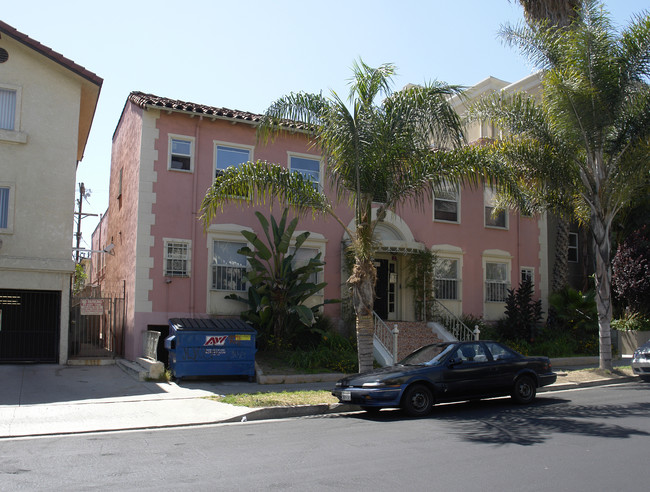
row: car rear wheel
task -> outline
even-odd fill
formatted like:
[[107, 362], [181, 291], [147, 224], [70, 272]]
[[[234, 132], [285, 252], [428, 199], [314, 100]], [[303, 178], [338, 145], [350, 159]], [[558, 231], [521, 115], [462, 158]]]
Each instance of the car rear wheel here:
[[512, 397], [517, 403], [522, 404], [527, 404], [531, 402], [535, 399], [536, 393], [536, 385], [534, 380], [529, 376], [520, 376], [515, 382], [513, 389]]
[[428, 415], [431, 411], [433, 406], [433, 396], [431, 390], [424, 385], [420, 384], [416, 384], [407, 388], [403, 396], [401, 406], [408, 415], [414, 417], [420, 417]]

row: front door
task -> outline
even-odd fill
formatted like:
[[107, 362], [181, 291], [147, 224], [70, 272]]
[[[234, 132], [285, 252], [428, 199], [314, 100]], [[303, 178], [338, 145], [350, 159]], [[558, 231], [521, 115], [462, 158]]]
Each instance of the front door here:
[[388, 293], [389, 281], [389, 261], [385, 259], [379, 259], [374, 261], [377, 269], [377, 282], [375, 288], [375, 294], [376, 296], [374, 304], [374, 310], [382, 320], [387, 320], [389, 311], [389, 297]]

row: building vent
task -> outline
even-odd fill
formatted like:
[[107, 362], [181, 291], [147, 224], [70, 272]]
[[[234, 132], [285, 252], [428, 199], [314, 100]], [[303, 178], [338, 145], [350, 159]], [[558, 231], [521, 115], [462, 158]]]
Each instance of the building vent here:
[[0, 48], [0, 63], [3, 63], [7, 61], [9, 56], [7, 51], [3, 48]]

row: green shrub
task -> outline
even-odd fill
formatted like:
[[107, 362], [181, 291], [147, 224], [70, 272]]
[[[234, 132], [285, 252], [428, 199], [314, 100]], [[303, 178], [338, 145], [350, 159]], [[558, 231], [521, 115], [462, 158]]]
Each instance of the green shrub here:
[[347, 338], [331, 331], [321, 333], [318, 343], [309, 346], [305, 345], [301, 348], [293, 350], [286, 350], [275, 354], [293, 369], [304, 373], [333, 372], [353, 373], [358, 371], [358, 355], [354, 338]]
[[621, 331], [650, 331], [650, 320], [643, 315], [636, 313], [627, 315], [620, 319], [615, 319], [611, 321], [611, 328]]

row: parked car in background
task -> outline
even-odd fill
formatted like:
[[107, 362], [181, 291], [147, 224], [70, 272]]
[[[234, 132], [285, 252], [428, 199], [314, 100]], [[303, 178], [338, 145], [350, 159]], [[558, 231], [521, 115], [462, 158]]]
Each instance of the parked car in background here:
[[332, 393], [342, 403], [355, 404], [370, 412], [378, 411], [382, 408], [402, 408], [408, 415], [418, 417], [428, 415], [436, 403], [479, 399], [490, 397], [511, 395], [516, 402], [526, 405], [535, 399], [537, 388], [554, 383], [557, 377], [552, 371], [550, 359], [546, 357], [527, 357], [498, 342], [490, 341], [470, 341], [432, 344], [418, 349], [396, 365], [344, 378], [338, 381]]
[[631, 365], [634, 373], [644, 380], [650, 382], [650, 340], [637, 348], [634, 353]]

